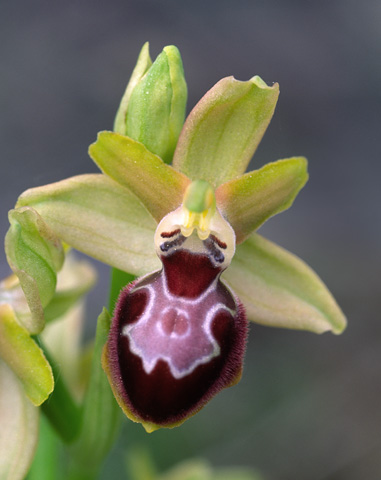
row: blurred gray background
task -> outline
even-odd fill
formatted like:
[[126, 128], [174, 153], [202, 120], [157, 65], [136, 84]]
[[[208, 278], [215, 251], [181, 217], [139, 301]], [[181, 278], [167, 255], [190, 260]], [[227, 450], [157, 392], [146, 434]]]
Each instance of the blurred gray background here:
[[[187, 457], [204, 456], [215, 465], [246, 465], [258, 468], [270, 480], [378, 480], [381, 476], [381, 382], [380, 207], [381, 3], [376, 0], [212, 0], [64, 1], [0, 1], [0, 120], [1, 176], [0, 230], [3, 237], [8, 227], [7, 213], [23, 190], [78, 174], [98, 171], [86, 154], [98, 130], [111, 129], [116, 109], [143, 42], [150, 41], [152, 58], [167, 44], [176, 44], [181, 50], [189, 91], [188, 112], [207, 90], [221, 78], [230, 74], [243, 81], [258, 73], [267, 83], [280, 82], [281, 93], [275, 116], [255, 156], [253, 167], [288, 156], [305, 155], [309, 160], [310, 180], [291, 210], [270, 220], [260, 232], [305, 259], [322, 276], [350, 320], [348, 330], [340, 337], [272, 329], [252, 325], [244, 375], [239, 385], [220, 394], [200, 413], [179, 429], [146, 435], [140, 426], [125, 422], [120, 441], [105, 466], [104, 478], [125, 479], [123, 471], [124, 451], [137, 442], [148, 446], [161, 470]], [[105, 301], [109, 269], [99, 264], [100, 285], [90, 301], [89, 318], [92, 324]], [[9, 272], [3, 253], [0, 262], [2, 278]]]

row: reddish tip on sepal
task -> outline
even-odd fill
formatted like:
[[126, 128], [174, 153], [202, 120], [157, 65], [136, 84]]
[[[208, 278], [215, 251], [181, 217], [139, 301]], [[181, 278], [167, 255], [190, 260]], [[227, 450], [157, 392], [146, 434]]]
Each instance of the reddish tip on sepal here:
[[[121, 293], [116, 307], [108, 341], [104, 353], [103, 364], [118, 403], [129, 418], [142, 423], [148, 432], [158, 428], [178, 426], [198, 411], [219, 391], [238, 382], [241, 375], [248, 328], [244, 308], [241, 303], [220, 280], [220, 270], [213, 265], [208, 256], [196, 254], [180, 249], [165, 258], [162, 270], [141, 278], [126, 287]], [[194, 282], [203, 286], [201, 290], [194, 287]], [[184, 265], [180, 276], [178, 265]], [[192, 264], [196, 267], [196, 271], [192, 272]]]

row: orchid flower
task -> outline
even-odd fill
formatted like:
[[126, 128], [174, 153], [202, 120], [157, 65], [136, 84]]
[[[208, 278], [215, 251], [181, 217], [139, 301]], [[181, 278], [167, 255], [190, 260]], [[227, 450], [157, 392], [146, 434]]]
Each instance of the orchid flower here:
[[[166, 47], [153, 64], [146, 44], [142, 50], [117, 114], [113, 131], [102, 131], [88, 152], [103, 173], [76, 176], [53, 184], [27, 190], [19, 197], [15, 212], [28, 212], [64, 243], [115, 268], [140, 277], [122, 289], [115, 310], [108, 340], [103, 353], [103, 365], [118, 403], [129, 418], [142, 423], [147, 431], [178, 425], [202, 408], [208, 400], [223, 388], [235, 384], [241, 376], [248, 321], [270, 326], [339, 334], [345, 327], [345, 317], [323, 282], [303, 261], [257, 234], [256, 230], [270, 217], [288, 208], [307, 181], [307, 160], [303, 157], [286, 158], [245, 173], [249, 163], [273, 115], [279, 92], [278, 84], [268, 86], [258, 75], [247, 81], [238, 81], [232, 77], [222, 79], [198, 102], [184, 122], [187, 91], [179, 52], [174, 46]], [[20, 278], [29, 301], [47, 291], [53, 294], [56, 265], [50, 261], [47, 276], [33, 266], [33, 260], [11, 255], [11, 265]], [[44, 323], [37, 311], [34, 318]]]

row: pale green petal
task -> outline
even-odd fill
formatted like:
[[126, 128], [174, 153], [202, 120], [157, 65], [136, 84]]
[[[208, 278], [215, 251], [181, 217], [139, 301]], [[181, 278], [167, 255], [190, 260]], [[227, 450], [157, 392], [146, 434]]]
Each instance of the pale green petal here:
[[38, 440], [39, 418], [39, 409], [32, 405], [24, 393], [24, 389], [12, 371], [5, 363], [0, 360], [0, 475], [1, 480], [23, 480], [28, 471], [34, 455]]
[[38, 406], [45, 401], [53, 390], [54, 386], [54, 381], [51, 368], [42, 351], [30, 336], [28, 331], [17, 322], [13, 309], [7, 303], [0, 306], [0, 357], [5, 361], [22, 383], [25, 393], [33, 404]]
[[115, 119], [114, 126], [114, 131], [124, 135], [126, 134], [126, 124], [127, 110], [129, 102], [132, 92], [144, 75], [152, 65], [152, 61], [150, 57], [149, 50], [149, 44], [147, 41], [143, 46], [141, 50], [135, 67], [128, 83], [127, 87], [123, 96]]
[[308, 178], [306, 158], [301, 157], [295, 157], [267, 164], [260, 169], [248, 173], [236, 179], [219, 186], [216, 191], [217, 203], [223, 216], [227, 219], [235, 231], [237, 244], [243, 242], [253, 231], [257, 229], [270, 217], [290, 207], [299, 191], [305, 184]]
[[62, 266], [64, 258], [63, 248], [60, 241], [35, 210], [28, 206], [9, 211], [9, 220], [11, 224], [5, 239], [5, 249], [8, 262], [14, 273], [18, 276], [32, 315], [25, 325], [31, 333], [39, 333], [44, 326], [43, 309], [49, 302], [53, 296], [56, 285], [56, 273]]
[[120, 184], [126, 187], [137, 196], [158, 223], [166, 214], [180, 206], [182, 202], [184, 192], [190, 180], [166, 164], [157, 156], [153, 154], [142, 144], [127, 137], [111, 132], [104, 131], [99, 133], [96, 142], [89, 146], [89, 154], [102, 171]]
[[153, 235], [156, 228], [156, 223], [134, 194], [106, 176], [101, 174], [92, 174], [73, 177], [56, 183], [28, 190], [21, 195], [18, 201], [18, 206], [30, 205], [39, 212], [49, 226], [63, 241], [82, 252], [114, 267], [139, 275], [158, 269], [160, 264], [155, 253], [153, 242]]
[[232, 77], [228, 77], [221, 80], [199, 101], [186, 120], [174, 155], [173, 166], [193, 180], [199, 179], [208, 181], [215, 187], [244, 173], [272, 117], [279, 93], [278, 83], [269, 88], [257, 75], [250, 80], [245, 82], [238, 81]]
[[255, 233], [244, 243], [237, 247], [235, 256], [229, 268], [224, 275], [224, 278], [245, 305], [248, 318], [252, 321], [269, 326], [305, 330], [320, 333], [327, 331], [331, 331], [336, 334], [342, 333], [346, 326], [346, 319], [330, 292], [313, 270], [297, 257]]

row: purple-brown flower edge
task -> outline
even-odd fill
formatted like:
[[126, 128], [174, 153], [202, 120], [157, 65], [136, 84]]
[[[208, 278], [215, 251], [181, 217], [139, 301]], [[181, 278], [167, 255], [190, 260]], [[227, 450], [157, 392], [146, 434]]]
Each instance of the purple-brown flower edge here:
[[147, 431], [153, 431], [161, 427], [176, 427], [197, 412], [219, 391], [238, 382], [241, 376], [248, 328], [244, 308], [241, 302], [220, 280], [220, 276], [226, 265], [227, 244], [220, 238], [212, 233], [202, 240], [195, 235], [185, 237], [179, 227], [168, 231], [163, 228], [159, 237], [159, 256], [163, 265], [161, 270], [145, 276], [131, 283], [122, 290], [116, 306], [108, 340], [104, 351], [103, 364], [118, 403], [129, 418], [143, 424]]

